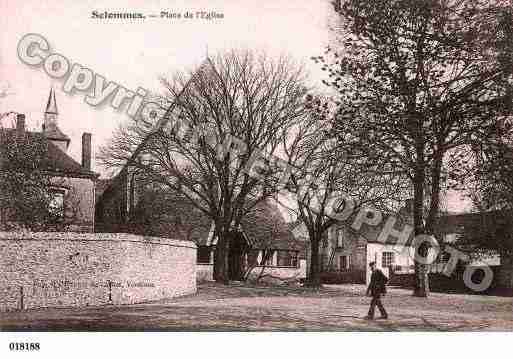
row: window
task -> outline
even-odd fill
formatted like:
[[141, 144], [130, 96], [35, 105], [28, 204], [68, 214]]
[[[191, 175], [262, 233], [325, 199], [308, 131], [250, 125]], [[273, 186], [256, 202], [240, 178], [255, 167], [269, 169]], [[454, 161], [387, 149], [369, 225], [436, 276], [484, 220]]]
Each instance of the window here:
[[62, 190], [51, 190], [50, 193], [49, 212], [53, 215], [60, 218], [64, 217], [64, 198], [65, 192]]
[[335, 233], [336, 233], [336, 246], [341, 249], [345, 248], [344, 247], [344, 233], [342, 229], [340, 228], [338, 228]]
[[391, 266], [394, 265], [395, 261], [395, 253], [393, 252], [383, 252], [382, 255], [382, 268], [386, 268]]
[[277, 251], [277, 266], [286, 267], [297, 267], [298, 261], [298, 252], [296, 251], [281, 250]]
[[342, 256], [340, 256], [340, 270], [348, 270], [350, 266], [350, 256], [344, 255]]
[[202, 264], [210, 264], [211, 247], [209, 246], [198, 246], [197, 253], [197, 263]]

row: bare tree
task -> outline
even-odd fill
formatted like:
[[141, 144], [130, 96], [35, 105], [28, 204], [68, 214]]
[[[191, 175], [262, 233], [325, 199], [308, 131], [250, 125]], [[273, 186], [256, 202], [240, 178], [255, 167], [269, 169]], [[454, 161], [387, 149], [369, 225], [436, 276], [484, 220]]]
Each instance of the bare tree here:
[[[415, 235], [433, 234], [439, 210], [440, 194], [444, 185], [450, 184], [453, 177], [461, 176], [460, 170], [471, 146], [487, 140], [503, 116], [512, 112], [512, 13], [507, 1], [409, 0], [379, 1], [349, 0], [336, 8], [343, 21], [341, 41], [333, 45], [342, 47], [340, 52], [328, 47], [329, 60], [323, 56], [315, 58], [330, 75], [326, 83], [337, 91], [340, 106], [338, 131], [343, 143], [369, 160], [367, 166], [375, 168], [394, 168], [410, 179], [414, 202], [413, 214]], [[416, 281], [414, 296], [427, 296], [429, 292], [428, 265], [415, 262]], [[427, 256], [429, 245], [425, 241], [419, 247], [419, 254]]]
[[287, 206], [305, 226], [309, 236], [311, 259], [306, 285], [314, 287], [320, 287], [320, 245], [331, 227], [337, 224], [344, 225], [345, 222], [337, 221], [337, 215], [349, 204], [348, 200], [354, 201], [355, 206], [353, 213], [365, 205], [383, 209], [398, 208], [407, 195], [404, 181], [393, 173], [365, 169], [361, 165], [366, 160], [359, 156], [353, 156], [336, 138], [333, 131], [334, 119], [327, 100], [310, 96], [307, 102], [309, 117], [294, 127], [294, 135], [284, 142], [286, 157], [298, 170], [293, 171], [287, 190], [292, 197], [293, 207], [281, 200], [282, 205]]
[[[292, 123], [304, 117], [304, 97], [307, 90], [303, 84], [303, 70], [284, 57], [273, 60], [267, 56], [247, 51], [231, 51], [209, 59], [196, 71], [187, 75], [178, 74], [171, 79], [161, 80], [168, 93], [162, 100], [170, 109], [155, 132], [155, 120], [138, 118], [118, 131], [111, 143], [101, 150], [100, 160], [107, 166], [123, 166], [127, 163], [149, 180], [171, 190], [179, 192], [214, 222], [217, 241], [214, 264], [214, 279], [219, 282], [228, 282], [228, 256], [230, 245], [230, 234], [238, 228], [244, 215], [262, 200], [272, 195], [276, 190], [277, 178], [283, 170], [279, 163], [268, 159], [277, 153], [282, 138], [287, 136]], [[133, 155], [137, 148], [137, 156]]]

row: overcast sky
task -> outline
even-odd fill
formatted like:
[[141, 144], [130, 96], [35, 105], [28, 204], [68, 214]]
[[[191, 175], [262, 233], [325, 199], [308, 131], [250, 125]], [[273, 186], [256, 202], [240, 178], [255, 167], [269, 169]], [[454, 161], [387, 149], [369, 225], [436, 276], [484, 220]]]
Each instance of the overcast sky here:
[[[306, 65], [312, 85], [320, 87], [321, 72], [317, 66], [309, 60], [310, 56], [321, 54], [328, 39], [328, 21], [332, 15], [329, 0], [309, 0], [301, 1], [279, 0], [239, 1], [234, 0], [152, 1], [110, 1], [107, 8], [104, 1], [84, 1], [60, 0], [56, 1], [25, 0], [19, 1], [0, 1], [0, 87], [10, 84], [12, 94], [0, 100], [0, 112], [13, 111], [27, 114], [27, 128], [40, 130], [43, 114], [49, 91], [52, 86], [56, 90], [60, 129], [72, 139], [69, 152], [76, 160], [80, 159], [82, 132], [92, 132], [95, 149], [107, 142], [117, 125], [128, 118], [123, 106], [119, 112], [108, 106], [96, 108], [84, 102], [85, 93], [79, 91], [70, 96], [62, 91], [63, 80], [51, 79], [41, 67], [33, 68], [18, 60], [16, 49], [19, 41], [27, 33], [41, 34], [47, 39], [52, 50], [65, 56], [73, 63], [78, 63], [134, 92], [139, 86], [151, 91], [161, 91], [158, 76], [190, 68], [204, 59], [207, 49], [212, 54], [219, 50], [237, 47], [263, 49], [272, 54], [287, 53]], [[222, 13], [225, 18], [216, 20], [148, 18], [142, 20], [92, 19], [92, 11], [135, 12], [160, 15], [161, 11], [178, 13], [202, 11]], [[456, 195], [451, 207], [460, 208]]]
[[[320, 53], [327, 37], [326, 18], [328, 11], [327, 2], [322, 0], [296, 1], [127, 1], [109, 1], [109, 7], [105, 7], [105, 1], [38, 1], [25, 0], [20, 2], [10, 1], [1, 1], [0, 82], [10, 84], [14, 93], [0, 102], [0, 111], [13, 110], [26, 113], [29, 128], [40, 128], [45, 104], [51, 85], [56, 89], [60, 118], [60, 127], [73, 140], [69, 151], [76, 159], [80, 153], [80, 136], [85, 130], [93, 133], [96, 146], [104, 144], [117, 124], [127, 118], [123, 110], [118, 113], [110, 107], [96, 109], [83, 102], [84, 93], [78, 92], [71, 96], [62, 91], [63, 81], [51, 79], [42, 68], [32, 68], [24, 64], [17, 58], [16, 49], [19, 41], [26, 33], [36, 33], [45, 36], [53, 50], [117, 83], [135, 91], [139, 87], [154, 91], [160, 90], [158, 76], [189, 68], [205, 57], [207, 46], [210, 54], [222, 49], [236, 47], [263, 48], [272, 53], [287, 52], [315, 71], [315, 65], [309, 61], [309, 57]], [[176, 20], [157, 18], [147, 18], [143, 20], [103, 20], [90, 18], [93, 10], [99, 11], [153, 13], [158, 15], [162, 11], [179, 13], [201, 11], [222, 13], [225, 18], [215, 20], [193, 19]]]

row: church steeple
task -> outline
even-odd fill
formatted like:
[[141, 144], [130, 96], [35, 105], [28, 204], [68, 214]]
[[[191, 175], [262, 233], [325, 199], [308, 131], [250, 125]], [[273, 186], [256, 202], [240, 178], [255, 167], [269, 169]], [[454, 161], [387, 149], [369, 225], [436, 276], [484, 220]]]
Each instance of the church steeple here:
[[53, 114], [58, 115], [58, 113], [55, 95], [55, 91], [51, 88], [47, 104], [45, 114]]
[[44, 136], [57, 146], [63, 151], [66, 152], [70, 142], [70, 138], [61, 131], [58, 126], [58, 113], [56, 101], [55, 91], [51, 88], [47, 103], [46, 109], [44, 113], [44, 120], [42, 128]]

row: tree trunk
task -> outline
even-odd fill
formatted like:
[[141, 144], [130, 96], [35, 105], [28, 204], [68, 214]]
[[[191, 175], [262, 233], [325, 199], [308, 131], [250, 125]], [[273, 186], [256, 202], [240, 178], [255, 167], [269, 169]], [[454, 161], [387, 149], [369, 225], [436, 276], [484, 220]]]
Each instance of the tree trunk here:
[[[430, 207], [426, 222], [427, 223], [422, 223], [422, 217], [423, 207], [421, 207], [420, 217], [414, 214], [415, 232], [416, 236], [418, 227], [420, 232], [422, 234], [434, 235], [434, 225], [439, 211], [440, 195], [440, 180], [442, 161], [443, 155], [437, 155], [431, 173], [431, 186]], [[420, 297], [427, 297], [430, 291], [429, 284], [429, 264], [422, 264], [415, 262], [415, 274], [416, 276], [415, 287], [413, 295]], [[419, 249], [419, 254], [424, 257], [428, 255], [430, 247], [427, 243], [424, 243]], [[423, 191], [418, 196], [423, 198], [421, 204], [423, 203], [424, 195]], [[416, 227], [419, 222], [422, 226]]]
[[[413, 210], [414, 228], [414, 232], [415, 236], [424, 234], [423, 212], [424, 192], [424, 170], [423, 167], [420, 171], [417, 169], [414, 180], [414, 206]], [[416, 260], [414, 265], [415, 271], [415, 283], [413, 295], [419, 297], [427, 297], [429, 292], [429, 288], [428, 265], [417, 262]], [[423, 242], [418, 250], [418, 254], [423, 257], [427, 256], [429, 248], [427, 244]]]
[[[415, 262], [415, 285], [414, 289], [413, 296], [420, 297], [427, 297], [430, 291], [429, 286], [428, 265]], [[419, 249], [419, 253], [423, 256], [427, 253], [426, 247], [423, 243]]]
[[[413, 210], [414, 230], [415, 236], [421, 235], [425, 233], [424, 213], [424, 195], [426, 178], [425, 147], [425, 141], [423, 127], [423, 117], [414, 111], [412, 111], [413, 116], [412, 119], [415, 126], [414, 132], [416, 160], [415, 163], [415, 169], [413, 181], [414, 193], [414, 206]], [[414, 269], [415, 267], [415, 283], [413, 296], [422, 297], [427, 297], [429, 292], [429, 287], [428, 266], [415, 260]], [[430, 247], [424, 241], [418, 249], [418, 254], [425, 258]]]
[[321, 288], [320, 271], [320, 265], [319, 250], [320, 240], [317, 238], [311, 238], [311, 247], [310, 266], [310, 270], [306, 281], [305, 286], [315, 288]]
[[219, 232], [215, 253], [214, 259], [213, 278], [217, 283], [225, 284], [229, 284], [229, 260], [230, 238], [229, 233], [225, 231]]

